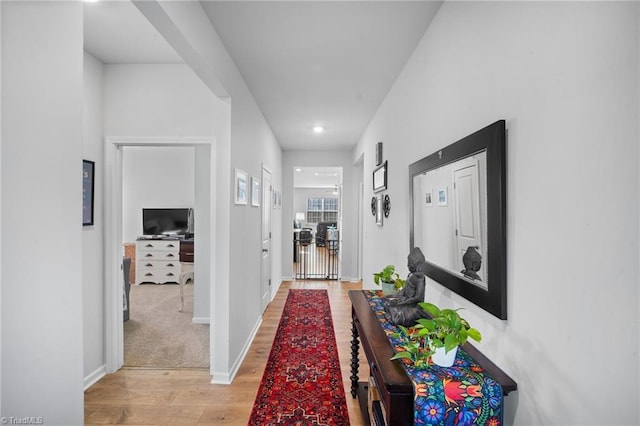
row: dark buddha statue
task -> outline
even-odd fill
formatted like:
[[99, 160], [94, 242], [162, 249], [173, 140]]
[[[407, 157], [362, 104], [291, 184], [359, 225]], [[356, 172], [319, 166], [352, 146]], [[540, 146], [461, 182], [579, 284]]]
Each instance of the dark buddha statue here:
[[470, 245], [463, 256], [463, 264], [465, 269], [460, 272], [465, 276], [472, 279], [482, 281], [480, 276], [476, 273], [480, 270], [482, 262], [482, 257], [478, 251], [472, 246]]
[[401, 325], [409, 327], [415, 325], [417, 319], [426, 317], [426, 313], [417, 304], [424, 301], [425, 291], [425, 273], [424, 268], [426, 264], [424, 256], [419, 247], [414, 247], [408, 256], [408, 264], [409, 274], [407, 278], [405, 287], [395, 294], [391, 295], [385, 297], [385, 309], [391, 322], [397, 325]]

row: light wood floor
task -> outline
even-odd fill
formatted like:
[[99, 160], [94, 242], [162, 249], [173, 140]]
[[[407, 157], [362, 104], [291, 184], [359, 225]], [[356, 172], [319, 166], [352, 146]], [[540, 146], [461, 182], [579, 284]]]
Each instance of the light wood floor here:
[[[85, 392], [85, 425], [117, 424], [138, 425], [247, 425], [248, 420], [277, 328], [289, 288], [312, 288], [327, 289], [329, 296], [351, 425], [357, 426], [363, 424], [357, 400], [350, 396], [350, 367], [351, 307], [347, 291], [361, 288], [361, 284], [335, 281], [295, 281], [282, 283], [278, 293], [265, 312], [263, 322], [232, 385], [215, 385], [210, 383], [209, 371], [200, 369], [166, 370], [136, 369], [123, 369], [102, 379]], [[366, 361], [361, 349], [360, 358], [360, 371], [365, 372]]]

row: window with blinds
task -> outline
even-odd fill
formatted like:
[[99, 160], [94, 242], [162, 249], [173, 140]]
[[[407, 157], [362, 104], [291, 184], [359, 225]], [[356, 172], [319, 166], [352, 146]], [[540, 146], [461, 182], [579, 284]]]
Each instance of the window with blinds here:
[[338, 216], [338, 198], [307, 198], [307, 214], [306, 223], [332, 222], [337, 222]]

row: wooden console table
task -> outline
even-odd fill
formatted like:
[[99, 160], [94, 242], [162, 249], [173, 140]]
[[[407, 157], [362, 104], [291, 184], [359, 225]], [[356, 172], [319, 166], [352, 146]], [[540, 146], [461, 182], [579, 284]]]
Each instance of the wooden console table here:
[[[390, 361], [395, 352], [385, 333], [362, 290], [350, 290], [349, 295], [352, 305], [351, 378], [351, 397], [358, 397], [363, 417], [368, 425], [369, 421], [369, 382], [359, 382], [359, 364], [358, 357], [359, 347], [361, 343], [369, 365], [369, 375], [377, 389], [382, 407], [378, 408], [377, 417], [384, 418], [384, 424], [396, 426], [413, 425], [414, 414], [413, 395], [413, 386], [402, 365], [397, 361]], [[461, 347], [491, 376], [502, 386], [504, 396], [517, 388], [517, 384], [503, 371], [487, 358], [476, 348], [467, 343]]]

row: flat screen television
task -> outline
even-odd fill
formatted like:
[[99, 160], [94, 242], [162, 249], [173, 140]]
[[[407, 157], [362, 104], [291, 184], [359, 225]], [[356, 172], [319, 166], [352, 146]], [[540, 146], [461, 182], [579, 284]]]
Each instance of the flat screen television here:
[[193, 210], [189, 208], [142, 208], [143, 235], [184, 235], [191, 236], [193, 233]]

